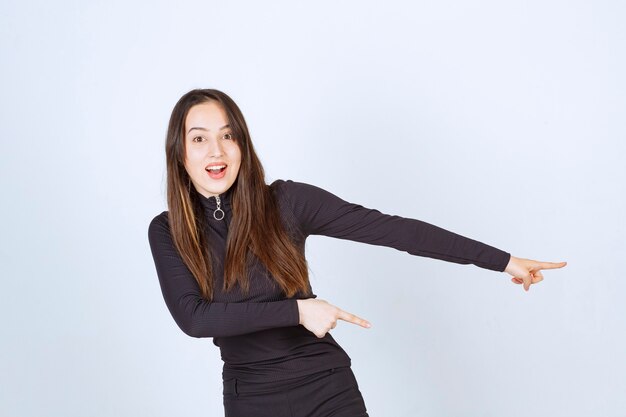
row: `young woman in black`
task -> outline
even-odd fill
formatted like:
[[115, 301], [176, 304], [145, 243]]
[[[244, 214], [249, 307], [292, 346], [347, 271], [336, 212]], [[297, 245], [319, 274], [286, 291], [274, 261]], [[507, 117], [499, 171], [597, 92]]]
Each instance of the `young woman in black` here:
[[566, 263], [541, 262], [512, 256], [507, 252], [419, 220], [387, 214], [346, 201], [327, 191], [313, 185], [290, 180], [278, 180], [266, 185], [263, 168], [254, 150], [244, 118], [239, 108], [227, 94], [215, 89], [191, 90], [181, 97], [172, 112], [166, 137], [167, 197], [168, 210], [153, 218], [148, 231], [151, 250], [165, 303], [180, 329], [191, 337], [211, 337], [220, 350], [223, 361], [223, 398], [226, 417], [253, 416], [289, 417], [320, 416], [367, 416], [366, 407], [351, 367], [351, 359], [328, 332], [341, 320], [369, 328], [370, 322], [317, 298], [310, 285], [304, 250], [306, 237], [317, 234], [395, 248], [412, 254], [509, 273], [512, 281], [526, 289], [544, 279], [540, 270], [563, 267]]

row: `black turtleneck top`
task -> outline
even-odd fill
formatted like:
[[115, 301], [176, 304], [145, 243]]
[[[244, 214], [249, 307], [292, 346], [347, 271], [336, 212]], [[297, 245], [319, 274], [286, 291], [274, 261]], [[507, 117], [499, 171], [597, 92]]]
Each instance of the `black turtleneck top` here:
[[[227, 292], [222, 291], [228, 225], [232, 220], [231, 200], [232, 188], [219, 195], [219, 207], [225, 214], [219, 221], [213, 216], [218, 204], [216, 197], [205, 198], [192, 187], [202, 206], [205, 232], [213, 255], [214, 297], [211, 302], [203, 298], [196, 280], [183, 262], [171, 239], [167, 211], [162, 212], [151, 221], [148, 231], [149, 241], [162, 293], [166, 304], [177, 325], [188, 335], [194, 337], [212, 337], [214, 345], [219, 346], [223, 362], [223, 378], [236, 377], [241, 380], [253, 382], [275, 380], [300, 376], [331, 368], [351, 365], [350, 358], [329, 333], [319, 339], [299, 323], [297, 299], [307, 297], [302, 294], [287, 298], [265, 267], [257, 259], [250, 267], [250, 288], [247, 295], [237, 286]], [[504, 271], [510, 258], [510, 253], [419, 220], [387, 214], [346, 201], [323, 189], [306, 183], [279, 179], [268, 185], [277, 201], [282, 220], [288, 235], [303, 252], [308, 235], [322, 235], [370, 244], [390, 247], [414, 255], [433, 258], [461, 264], [470, 264], [496, 271]]]

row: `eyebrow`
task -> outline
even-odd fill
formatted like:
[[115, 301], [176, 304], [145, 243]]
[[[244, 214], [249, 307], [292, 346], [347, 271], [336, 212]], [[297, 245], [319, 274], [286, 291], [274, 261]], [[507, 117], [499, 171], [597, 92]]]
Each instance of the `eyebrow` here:
[[[193, 127], [189, 129], [188, 133], [195, 129], [200, 130], [206, 131], [210, 131], [210, 129], [208, 129], [201, 127]], [[223, 130], [231, 126], [229, 125], [231, 124], [227, 124], [223, 126], [218, 130]]]

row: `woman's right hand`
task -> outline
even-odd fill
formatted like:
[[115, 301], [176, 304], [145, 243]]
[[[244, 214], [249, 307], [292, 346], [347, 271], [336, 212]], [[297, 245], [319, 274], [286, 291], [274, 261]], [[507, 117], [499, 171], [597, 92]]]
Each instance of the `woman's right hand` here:
[[310, 298], [308, 299], [297, 299], [300, 320], [299, 323], [314, 334], [319, 338], [323, 338], [330, 329], [334, 329], [338, 319], [340, 319], [369, 329], [372, 325], [367, 321], [355, 315], [342, 310], [324, 300]]

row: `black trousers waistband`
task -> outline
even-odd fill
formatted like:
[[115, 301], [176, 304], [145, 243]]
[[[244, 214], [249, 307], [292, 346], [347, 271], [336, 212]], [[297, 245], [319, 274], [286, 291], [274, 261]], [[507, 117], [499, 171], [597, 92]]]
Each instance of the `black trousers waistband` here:
[[263, 382], [243, 382], [234, 377], [223, 380], [223, 388], [225, 417], [292, 417], [315, 416], [358, 417], [369, 417], [355, 377], [350, 367], [339, 367], [313, 373], [309, 375], [283, 380]]
[[309, 375], [275, 381], [271, 381], [260, 383], [255, 383], [243, 382], [236, 378], [230, 378], [223, 381], [223, 393], [236, 395], [241, 394], [262, 394], [266, 393], [279, 392], [297, 387], [304, 384], [319, 380], [319, 379], [336, 372], [349, 372], [351, 367], [339, 367], [317, 372]]

